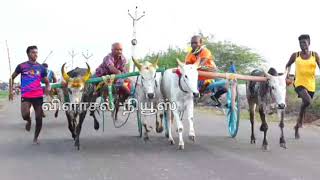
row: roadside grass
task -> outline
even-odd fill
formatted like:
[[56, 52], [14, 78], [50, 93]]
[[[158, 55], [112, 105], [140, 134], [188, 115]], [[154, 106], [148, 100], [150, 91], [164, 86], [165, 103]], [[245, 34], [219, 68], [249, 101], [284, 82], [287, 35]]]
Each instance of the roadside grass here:
[[0, 100], [3, 100], [7, 98], [8, 96], [8, 92], [6, 91], [0, 91]]

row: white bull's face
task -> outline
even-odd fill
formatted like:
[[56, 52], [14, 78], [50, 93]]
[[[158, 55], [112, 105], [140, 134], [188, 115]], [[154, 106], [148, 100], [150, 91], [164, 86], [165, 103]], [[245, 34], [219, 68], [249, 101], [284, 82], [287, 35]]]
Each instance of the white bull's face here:
[[268, 75], [268, 83], [271, 89], [271, 92], [273, 96], [274, 97], [277, 104], [277, 108], [280, 109], [284, 109], [286, 106], [286, 101], [285, 103], [286, 95], [286, 74], [279, 76], [274, 76]]
[[156, 81], [156, 69], [151, 67], [146, 67], [141, 71], [140, 72], [141, 78], [141, 82], [142, 88], [145, 94], [146, 94], [146, 98], [153, 99], [155, 96], [157, 86]]
[[189, 89], [192, 93], [197, 94], [199, 93], [198, 88], [198, 72], [197, 70], [198, 66], [196, 65], [189, 64], [187, 65], [183, 64], [179, 64], [180, 70], [181, 68], [182, 79], [180, 80], [184, 81]]
[[141, 87], [146, 96], [147, 99], [153, 99], [156, 95], [157, 84], [156, 79], [156, 72], [158, 60], [158, 57], [155, 62], [156, 63], [151, 64], [150, 62], [146, 62], [140, 63], [133, 58], [134, 65], [135, 64], [138, 68], [140, 73], [141, 79]]

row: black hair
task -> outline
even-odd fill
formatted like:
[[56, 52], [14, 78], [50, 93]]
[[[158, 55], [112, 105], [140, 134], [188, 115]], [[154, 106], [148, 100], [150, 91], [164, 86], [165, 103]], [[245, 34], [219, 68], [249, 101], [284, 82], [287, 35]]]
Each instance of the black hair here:
[[200, 43], [202, 44], [203, 42], [202, 36], [199, 35], [195, 35], [190, 39], [199, 38]]
[[48, 68], [48, 64], [46, 63], [42, 63], [42, 67], [43, 66], [46, 68]]
[[37, 46], [33, 45], [35, 46], [29, 46], [26, 51], [26, 52], [28, 55], [30, 51], [34, 49], [38, 49]]
[[310, 36], [307, 34], [304, 34], [300, 35], [298, 39], [299, 41], [303, 40], [307, 40], [309, 43], [310, 45]]

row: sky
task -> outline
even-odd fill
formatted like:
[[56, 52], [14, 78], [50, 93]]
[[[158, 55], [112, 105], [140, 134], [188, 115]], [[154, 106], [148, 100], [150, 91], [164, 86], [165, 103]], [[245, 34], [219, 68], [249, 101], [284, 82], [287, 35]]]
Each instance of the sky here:
[[39, 59], [40, 64], [52, 50], [53, 54], [47, 60], [50, 69], [59, 72], [63, 63], [67, 62], [69, 70], [71, 66], [71, 56], [67, 53], [73, 49], [77, 54], [74, 60], [74, 66], [85, 67], [85, 61], [81, 52], [93, 53], [93, 57], [88, 62], [93, 70], [102, 62], [103, 57], [110, 53], [112, 42], [121, 42], [124, 47], [124, 53], [127, 58], [131, 57], [132, 21], [128, 15], [128, 8], [133, 12], [137, 4], [140, 15], [144, 10], [147, 14], [137, 24], [137, 36], [138, 44], [136, 48], [136, 56], [142, 57], [149, 53], [163, 51], [170, 47], [187, 48], [191, 36], [197, 34], [200, 30], [204, 33], [214, 35], [216, 40], [229, 41], [252, 48], [256, 52], [263, 56], [267, 61], [269, 66], [275, 67], [279, 71], [284, 71], [284, 67], [291, 54], [299, 50], [298, 36], [304, 33], [311, 34], [311, 50], [320, 52], [320, 45], [319, 6], [317, 0], [293, 0], [289, 1], [271, 0], [167, 0], [58, 0], [53, 1], [43, 0], [0, 0], [0, 80], [9, 80], [9, 65], [6, 45], [5, 41], [8, 40], [12, 72], [18, 64], [27, 60], [26, 49], [28, 45], [38, 45]]

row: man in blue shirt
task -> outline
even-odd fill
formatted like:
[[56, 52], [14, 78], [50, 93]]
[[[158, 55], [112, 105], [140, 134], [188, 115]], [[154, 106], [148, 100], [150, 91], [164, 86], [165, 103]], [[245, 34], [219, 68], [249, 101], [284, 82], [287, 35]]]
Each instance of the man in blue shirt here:
[[47, 77], [48, 77], [50, 83], [56, 83], [57, 81], [57, 79], [53, 71], [48, 69], [48, 64], [47, 63], [43, 63], [42, 66], [46, 69], [47, 73]]

